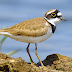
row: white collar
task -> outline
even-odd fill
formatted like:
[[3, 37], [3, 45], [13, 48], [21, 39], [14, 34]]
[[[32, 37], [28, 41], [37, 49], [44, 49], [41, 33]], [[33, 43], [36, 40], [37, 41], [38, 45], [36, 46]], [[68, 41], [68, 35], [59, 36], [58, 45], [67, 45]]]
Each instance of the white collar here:
[[56, 24], [52, 22], [45, 17], [43, 18], [53, 25], [56, 26]]

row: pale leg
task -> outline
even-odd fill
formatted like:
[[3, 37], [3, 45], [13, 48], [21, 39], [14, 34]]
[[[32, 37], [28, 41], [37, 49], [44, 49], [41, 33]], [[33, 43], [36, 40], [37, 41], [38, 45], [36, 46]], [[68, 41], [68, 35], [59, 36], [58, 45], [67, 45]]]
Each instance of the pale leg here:
[[35, 53], [38, 59], [41, 64], [42, 68], [44, 66], [38, 55], [37, 48], [37, 44], [35, 42]]

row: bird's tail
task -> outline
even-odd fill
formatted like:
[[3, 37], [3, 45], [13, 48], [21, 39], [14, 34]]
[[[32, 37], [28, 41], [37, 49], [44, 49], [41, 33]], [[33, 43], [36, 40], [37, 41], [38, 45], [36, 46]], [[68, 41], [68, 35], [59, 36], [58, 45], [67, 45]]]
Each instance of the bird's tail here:
[[8, 33], [7, 29], [0, 29], [0, 35], [5, 35], [6, 37], [7, 31]]
[[0, 32], [4, 32], [6, 30], [4, 29], [0, 29]]

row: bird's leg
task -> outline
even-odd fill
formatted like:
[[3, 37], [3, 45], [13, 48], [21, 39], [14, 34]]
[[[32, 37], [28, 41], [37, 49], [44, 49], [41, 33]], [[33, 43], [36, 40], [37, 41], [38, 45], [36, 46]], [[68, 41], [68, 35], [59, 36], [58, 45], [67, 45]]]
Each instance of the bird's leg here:
[[38, 55], [37, 48], [37, 44], [35, 42], [35, 53], [38, 59], [41, 64], [42, 67], [44, 67], [44, 66]]
[[29, 49], [30, 43], [29, 43], [26, 49], [29, 56], [32, 63], [34, 63], [29, 52]]

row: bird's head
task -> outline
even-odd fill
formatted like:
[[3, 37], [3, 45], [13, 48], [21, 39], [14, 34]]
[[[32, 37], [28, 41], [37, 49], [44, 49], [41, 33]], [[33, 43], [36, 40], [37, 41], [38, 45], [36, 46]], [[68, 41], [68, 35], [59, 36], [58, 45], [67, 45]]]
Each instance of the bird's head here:
[[66, 20], [62, 17], [62, 13], [58, 10], [56, 9], [52, 9], [47, 12], [46, 13], [44, 17], [45, 19], [46, 17], [46, 21], [47, 20], [51, 23], [53, 24], [57, 24], [63, 20]]

